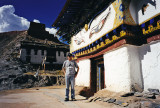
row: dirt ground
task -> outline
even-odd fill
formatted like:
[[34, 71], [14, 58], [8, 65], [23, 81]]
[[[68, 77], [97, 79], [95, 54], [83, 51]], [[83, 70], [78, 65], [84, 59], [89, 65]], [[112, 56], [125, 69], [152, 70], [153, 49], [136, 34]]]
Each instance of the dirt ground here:
[[117, 106], [112, 104], [100, 102], [95, 102], [87, 103], [85, 97], [78, 95], [78, 92], [84, 87], [76, 87], [76, 97], [77, 101], [70, 101], [66, 102], [64, 101], [65, 95], [65, 86], [53, 86], [49, 87], [34, 88], [28, 89], [19, 89], [15, 90], [1, 91], [0, 94], [0, 108], [88, 108], [86, 107], [95, 108], [102, 108], [106, 107], [111, 108], [109, 107], [116, 108], [117, 108]]
[[[120, 105], [116, 105], [115, 103], [111, 103], [100, 101], [99, 100], [95, 101], [89, 102], [90, 98], [88, 100], [87, 98], [80, 95], [80, 91], [84, 90], [84, 87], [80, 87], [76, 86], [75, 88], [75, 92], [76, 96], [75, 96], [77, 101], [70, 101], [66, 102], [64, 101], [65, 95], [65, 86], [52, 86], [48, 87], [41, 87], [26, 89], [21, 89], [11, 90], [1, 91], [0, 94], [0, 108], [88, 108], [124, 108], [124, 107]], [[104, 97], [109, 98], [113, 98], [117, 100], [122, 101], [129, 104], [129, 105], [125, 107], [129, 108], [159, 108], [160, 103], [160, 96], [157, 97], [157, 99], [148, 99], [141, 97], [130, 96], [128, 97], [122, 97], [120, 96], [124, 93], [116, 93], [108, 91], [104, 89], [94, 94], [94, 97], [99, 97], [103, 98]], [[154, 106], [150, 103], [154, 103], [159, 104], [157, 107], [152, 107]]]

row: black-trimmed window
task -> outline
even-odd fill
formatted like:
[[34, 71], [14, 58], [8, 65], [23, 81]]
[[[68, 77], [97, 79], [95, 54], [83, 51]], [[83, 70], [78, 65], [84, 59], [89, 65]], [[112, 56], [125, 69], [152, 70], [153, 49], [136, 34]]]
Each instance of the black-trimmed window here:
[[64, 52], [64, 57], [66, 57], [67, 52]]
[[42, 55], [44, 55], [44, 50], [42, 50]]
[[30, 49], [26, 49], [27, 56], [28, 55], [32, 54], [31, 53], [31, 50]]
[[38, 51], [36, 48], [34, 51], [34, 55], [37, 55]]
[[58, 51], [58, 56], [60, 56], [60, 51]]

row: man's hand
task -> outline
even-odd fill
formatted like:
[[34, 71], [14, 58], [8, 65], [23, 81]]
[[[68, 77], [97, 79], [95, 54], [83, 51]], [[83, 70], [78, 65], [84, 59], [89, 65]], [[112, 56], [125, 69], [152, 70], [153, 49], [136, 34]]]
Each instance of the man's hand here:
[[63, 73], [65, 74], [66, 73], [65, 68], [62, 68]]
[[75, 78], [76, 78], [79, 71], [79, 67], [78, 65], [77, 72], [75, 74]]
[[77, 76], [78, 72], [75, 73], [75, 79]]

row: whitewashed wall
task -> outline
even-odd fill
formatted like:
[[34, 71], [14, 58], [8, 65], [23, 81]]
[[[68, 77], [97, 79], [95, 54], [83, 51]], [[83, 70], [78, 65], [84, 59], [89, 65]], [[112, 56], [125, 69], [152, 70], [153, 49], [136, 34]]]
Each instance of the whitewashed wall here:
[[131, 86], [136, 86], [134, 85], [138, 86], [143, 89], [143, 78], [141, 70], [140, 60], [139, 53], [139, 47], [137, 46], [131, 45], [127, 45], [128, 52], [129, 58], [129, 62], [128, 60], [129, 64], [130, 74], [131, 82]]
[[[140, 24], [150, 18], [154, 16], [159, 13], [160, 13], [160, 0], [138, 0], [137, 3], [137, 8], [136, 8], [138, 12], [138, 16], [139, 24]], [[141, 11], [143, 4], [147, 4], [148, 2], [148, 6], [149, 5], [144, 13], [144, 16], [142, 13], [142, 9]], [[155, 4], [157, 5], [154, 5]]]
[[[160, 41], [157, 41], [141, 46], [125, 45], [123, 46], [114, 50], [108, 52], [104, 54], [105, 77], [105, 79], [106, 89], [111, 91], [118, 92], [127, 92], [131, 91], [131, 87], [136, 84], [140, 86], [138, 87], [144, 88], [145, 92], [149, 88], [160, 89]], [[87, 59], [85, 60], [79, 61], [78, 66], [79, 64], [80, 69], [79, 73], [76, 79], [76, 85], [83, 86], [89, 86], [90, 74], [90, 61], [91, 60]]]
[[122, 47], [112, 51], [108, 52], [105, 54], [104, 55], [105, 75], [105, 79], [106, 89], [116, 92], [122, 92], [120, 91], [126, 92], [131, 90], [132, 85], [138, 84], [138, 85], [146, 91], [147, 91], [148, 88], [160, 89], [160, 45], [160, 41], [156, 41], [142, 46], [137, 47], [139, 46], [126, 45]]
[[[156, 15], [160, 13], [160, 0], [131, 0], [131, 2], [129, 8], [131, 15], [133, 19], [136, 23], [136, 24], [140, 24], [146, 21]], [[144, 11], [144, 16], [142, 13], [142, 7], [144, 4], [148, 4], [149, 6], [147, 7], [145, 13]]]
[[59, 51], [56, 51], [56, 62], [54, 62], [52, 63], [59, 64], [63, 64], [64, 61], [67, 60], [67, 56], [69, 52], [66, 53], [66, 56], [64, 56], [64, 52], [62, 51], [60, 51], [60, 55], [59, 57], [59, 53], [58, 55]]
[[24, 63], [26, 60], [26, 49], [23, 49], [23, 47], [20, 51], [20, 58]]
[[35, 55], [35, 53], [34, 49], [31, 49], [31, 58], [30, 62], [34, 64], [41, 64], [44, 58], [47, 54], [46, 50], [44, 50], [44, 55], [42, 55], [42, 50], [38, 50], [37, 55]]
[[104, 54], [104, 58], [105, 74], [105, 79], [106, 89], [111, 91], [118, 92], [130, 92], [131, 90], [132, 85], [136, 83], [142, 87], [140, 69], [139, 57], [138, 52], [138, 48], [137, 48], [134, 46], [129, 45], [125, 45], [115, 50], [108, 52]]
[[91, 69], [90, 71], [91, 62], [90, 59], [87, 59], [79, 61], [78, 65], [79, 67], [79, 71], [75, 81], [76, 85], [81, 86], [85, 86], [89, 87], [90, 85], [90, 73]]
[[152, 43], [141, 46], [139, 50], [141, 63], [141, 70], [143, 74], [144, 89], [146, 92], [148, 88], [151, 88], [160, 89], [160, 41], [154, 41], [156, 42], [152, 42]]
[[104, 61], [105, 75], [105, 79], [106, 89], [116, 92], [126, 91], [130, 91], [131, 79], [130, 81], [129, 65], [128, 58], [129, 60], [128, 56], [129, 56], [127, 51], [127, 47], [124, 47], [120, 48], [116, 50], [108, 52], [105, 54], [104, 55]]

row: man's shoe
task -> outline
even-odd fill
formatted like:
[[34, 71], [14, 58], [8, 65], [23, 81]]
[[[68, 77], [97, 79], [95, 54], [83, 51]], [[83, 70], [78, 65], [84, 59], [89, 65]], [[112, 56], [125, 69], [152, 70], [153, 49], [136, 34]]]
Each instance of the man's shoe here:
[[76, 99], [74, 98], [72, 98], [71, 101], [76, 101]]
[[69, 98], [65, 98], [65, 101], [69, 101]]

